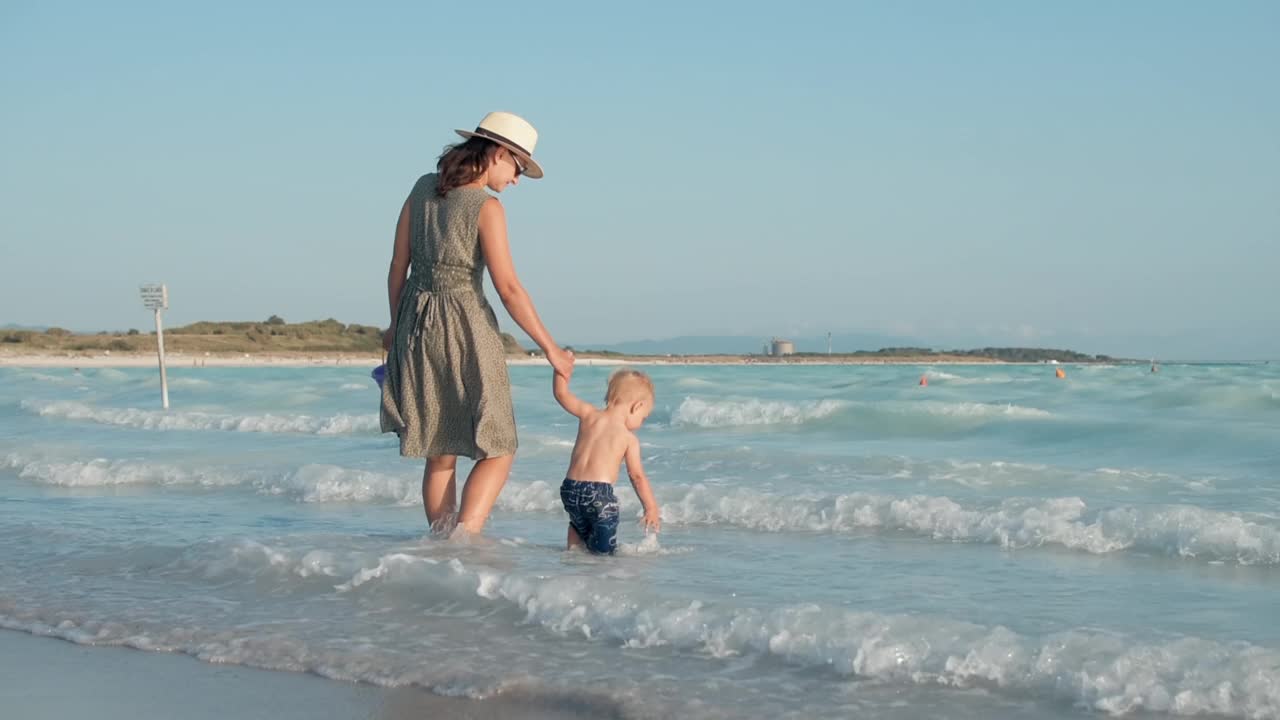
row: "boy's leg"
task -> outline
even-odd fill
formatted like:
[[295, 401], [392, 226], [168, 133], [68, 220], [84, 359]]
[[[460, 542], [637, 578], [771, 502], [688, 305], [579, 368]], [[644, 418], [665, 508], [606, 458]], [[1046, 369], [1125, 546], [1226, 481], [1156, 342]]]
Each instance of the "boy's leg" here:
[[566, 550], [572, 550], [583, 546], [585, 537], [589, 535], [590, 526], [587, 519], [584, 515], [581, 500], [582, 489], [580, 485], [566, 478], [560, 489], [562, 504], [569, 518], [566, 540]]
[[616, 551], [616, 535], [620, 518], [619, 506], [611, 491], [606, 495], [602, 493], [601, 498], [603, 505], [599, 510], [588, 537], [584, 538], [588, 548], [592, 553], [611, 555]]
[[566, 550], [573, 550], [582, 547], [584, 544], [582, 539], [574, 528], [572, 524], [568, 524], [567, 539]]

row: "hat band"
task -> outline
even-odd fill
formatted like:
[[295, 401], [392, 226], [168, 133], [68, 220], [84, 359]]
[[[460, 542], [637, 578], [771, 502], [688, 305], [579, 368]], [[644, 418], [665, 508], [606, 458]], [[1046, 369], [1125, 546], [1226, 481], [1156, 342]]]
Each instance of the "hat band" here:
[[531, 157], [532, 153], [527, 150], [517, 143], [499, 134], [488, 130], [482, 127], [476, 127], [474, 134], [503, 143], [508, 144], [525, 155]]

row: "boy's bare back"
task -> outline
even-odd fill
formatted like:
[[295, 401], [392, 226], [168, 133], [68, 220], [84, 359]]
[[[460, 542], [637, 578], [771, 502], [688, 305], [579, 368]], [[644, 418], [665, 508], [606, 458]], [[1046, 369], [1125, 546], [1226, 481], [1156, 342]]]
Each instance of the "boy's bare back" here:
[[638, 452], [639, 447], [636, 435], [627, 429], [622, 419], [601, 411], [593, 406], [588, 405], [589, 409], [579, 419], [579, 427], [567, 474], [567, 478], [587, 482], [602, 482], [612, 484], [616, 482], [619, 470], [633, 444]]

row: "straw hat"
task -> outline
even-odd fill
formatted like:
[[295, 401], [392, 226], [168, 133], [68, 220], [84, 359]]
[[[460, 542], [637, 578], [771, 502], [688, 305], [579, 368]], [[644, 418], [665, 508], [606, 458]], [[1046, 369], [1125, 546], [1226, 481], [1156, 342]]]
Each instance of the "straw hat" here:
[[457, 129], [457, 133], [464, 138], [483, 137], [504, 147], [520, 158], [524, 167], [523, 175], [535, 179], [543, 177], [544, 173], [541, 167], [532, 157], [537, 140], [537, 130], [524, 119], [512, 113], [498, 111], [487, 114], [473, 131]]

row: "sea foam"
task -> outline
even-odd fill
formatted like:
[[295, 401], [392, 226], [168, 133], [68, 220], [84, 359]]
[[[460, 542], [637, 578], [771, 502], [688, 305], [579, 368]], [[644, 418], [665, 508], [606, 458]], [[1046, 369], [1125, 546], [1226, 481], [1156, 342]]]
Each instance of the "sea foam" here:
[[151, 430], [172, 431], [222, 431], [272, 433], [297, 433], [325, 435], [377, 433], [380, 428], [377, 415], [362, 415], [340, 414], [329, 416], [274, 414], [255, 415], [210, 413], [193, 411], [167, 411], [126, 408], [97, 407], [74, 401], [45, 402], [25, 400], [20, 404], [24, 410], [47, 417]]

